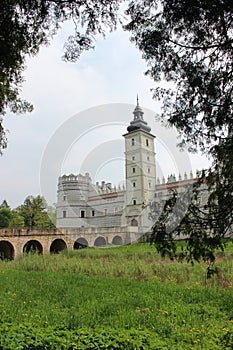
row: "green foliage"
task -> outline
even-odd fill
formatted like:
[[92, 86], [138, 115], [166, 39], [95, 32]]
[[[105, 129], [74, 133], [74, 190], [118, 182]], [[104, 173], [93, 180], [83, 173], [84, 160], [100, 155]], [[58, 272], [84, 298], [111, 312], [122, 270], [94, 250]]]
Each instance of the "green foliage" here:
[[[132, 246], [123, 246], [119, 248], [105, 249], [100, 249], [90, 248], [83, 250], [64, 250], [58, 255], [50, 256], [49, 254], [39, 255], [29, 255], [27, 260], [24, 255], [17, 256], [15, 260], [5, 266], [13, 269], [33, 272], [54, 272], [73, 273], [86, 276], [113, 277], [122, 277], [135, 280], [156, 280], [162, 282], [174, 282], [182, 285], [189, 283], [194, 285], [197, 283], [203, 286], [209, 285], [214, 286], [221, 286], [223, 284], [229, 285], [233, 282], [231, 274], [232, 266], [232, 262], [230, 254], [233, 246], [231, 241], [227, 241], [225, 244], [226, 253], [221, 253], [221, 250], [217, 254], [216, 265], [218, 269], [218, 274], [211, 279], [207, 281], [205, 272], [207, 267], [206, 263], [201, 263], [197, 266], [178, 264], [175, 260], [171, 261], [165, 258], [161, 258], [155, 251], [153, 246], [148, 244], [136, 244]], [[181, 251], [184, 241], [179, 240], [177, 250]]]
[[25, 323], [18, 326], [7, 324], [0, 326], [1, 338], [1, 350], [13, 350], [30, 348], [31, 350], [46, 349], [65, 349], [69, 350], [76, 349], [100, 349], [137, 350], [150, 349], [159, 350], [166, 349], [165, 344], [162, 340], [157, 339], [144, 331], [130, 330], [116, 330], [109, 328], [104, 329], [100, 328], [96, 328], [92, 329], [88, 328], [84, 328], [76, 330], [70, 330], [64, 327], [57, 329], [54, 327], [47, 326], [45, 323], [43, 328], [35, 327], [29, 323]]
[[[160, 117], [162, 122], [167, 125], [176, 127], [180, 135], [181, 141], [180, 146], [186, 147], [191, 151], [200, 150], [213, 160], [212, 166], [199, 178], [192, 194], [188, 193], [188, 206], [187, 197], [180, 199], [173, 196], [164, 203], [164, 213], [157, 212], [158, 221], [154, 226], [154, 240], [158, 250], [163, 254], [169, 254], [171, 258], [186, 259], [190, 261], [209, 260], [211, 265], [214, 260], [214, 250], [218, 247], [223, 247], [221, 243], [223, 237], [233, 228], [233, 159], [232, 155], [233, 143], [232, 127], [233, 123], [232, 102], [233, 57], [232, 16], [233, 12], [231, 2], [227, 0], [202, 1], [166, 0], [164, 1], [147, 1], [131, 2], [127, 12], [131, 19], [125, 28], [132, 33], [132, 40], [142, 53], [149, 66], [147, 73], [154, 81], [159, 82], [163, 79], [172, 84], [167, 88], [157, 86], [154, 90], [154, 97], [163, 100], [163, 112]], [[177, 255], [174, 239], [181, 234], [188, 241], [182, 253]], [[202, 207], [197, 203], [197, 192], [203, 190], [204, 185], [208, 191], [208, 199]], [[209, 266], [208, 275], [217, 270]]]
[[229, 0], [221, 0], [205, 1], [196, 0], [191, 3], [187, 0], [166, 0], [164, 1], [147, 1], [131, 2], [127, 12], [131, 20], [126, 27], [133, 35], [132, 40], [143, 54], [143, 58], [148, 62], [149, 69], [146, 73], [158, 82], [163, 79], [173, 83], [172, 87], [166, 89], [157, 87], [154, 91], [155, 97], [163, 99], [163, 113], [160, 117], [177, 128], [183, 141], [192, 148], [200, 147], [206, 153], [213, 151], [213, 145], [218, 145], [220, 140], [225, 141], [232, 124], [232, 47], [233, 42], [232, 33], [232, 6]]
[[[87, 349], [181, 349], [231, 349], [233, 329], [232, 316], [232, 258], [225, 256], [219, 257], [219, 269], [221, 273], [202, 286], [204, 279], [204, 269], [201, 264], [193, 267], [161, 259], [147, 243], [112, 249], [93, 249], [79, 250], [53, 256], [37, 256], [33, 255], [23, 256], [11, 262], [0, 262], [1, 287], [0, 306], [0, 348], [5, 349]], [[232, 253], [232, 243], [228, 242], [227, 250]], [[121, 268], [121, 276], [117, 273]], [[135, 269], [130, 274], [130, 269]], [[145, 267], [150, 266], [151, 270]]]
[[24, 226], [30, 228], [51, 228], [56, 226], [52, 223], [52, 222], [46, 210], [47, 208], [47, 204], [44, 198], [38, 195], [37, 197], [29, 196], [25, 199], [24, 204], [18, 207], [16, 210], [20, 216], [21, 215], [24, 219]]
[[0, 211], [0, 228], [6, 228], [8, 227], [10, 222], [12, 218], [12, 214], [10, 209], [6, 208], [1, 208]]
[[3, 200], [2, 204], [0, 205], [0, 209], [3, 208], [11, 209], [10, 208], [10, 207], [6, 200]]
[[[219, 187], [219, 182], [213, 179], [219, 176], [218, 172], [214, 174], [209, 171], [209, 175], [205, 176], [204, 170], [202, 176], [198, 179], [194, 185], [188, 185], [178, 193], [176, 190], [170, 191], [167, 199], [162, 200], [158, 197], [150, 206], [150, 217], [154, 223], [152, 229], [151, 242], [155, 244], [157, 251], [163, 256], [167, 255], [172, 259], [176, 259], [179, 261], [186, 261], [191, 263], [198, 262], [202, 260], [208, 263], [207, 272], [207, 276], [210, 277], [219, 270], [214, 266], [215, 258], [215, 254], [219, 249], [224, 252], [223, 240], [225, 236], [230, 234], [232, 223], [231, 209], [232, 194], [228, 193], [226, 198], [225, 193], [226, 188]], [[177, 250], [178, 241], [182, 238], [184, 240], [180, 250]], [[222, 176], [221, 182], [225, 181], [226, 177]], [[220, 194], [223, 189], [224, 194]]]
[[13, 210], [11, 212], [11, 219], [8, 225], [8, 228], [23, 228], [24, 226], [24, 220], [23, 216], [20, 215], [17, 211]]
[[[25, 227], [30, 228], [51, 228], [55, 227], [55, 225], [50, 218], [47, 211], [48, 207], [46, 202], [44, 198], [38, 195], [37, 197], [29, 196], [25, 199], [24, 204], [20, 206], [14, 210], [11, 210], [7, 202], [6, 203], [5, 199], [0, 207], [0, 228], [21, 228]], [[54, 209], [51, 207], [49, 207], [49, 212], [54, 214]]]
[[80, 2], [79, 0], [69, 1], [56, 1], [46, 0], [36, 1], [26, 0], [22, 1], [18, 0], [1, 0], [0, 5], [0, 33], [1, 31], [0, 44], [1, 49], [0, 56], [0, 154], [7, 145], [2, 116], [6, 113], [6, 107], [15, 113], [29, 112], [33, 109], [32, 105], [20, 97], [20, 91], [23, 80], [23, 72], [25, 68], [25, 60], [28, 55], [33, 56], [37, 54], [41, 46], [47, 44], [55, 34], [63, 22], [71, 20], [74, 24], [74, 35], [69, 37], [65, 46], [66, 51], [64, 57], [67, 60], [74, 61], [79, 57], [82, 50], [93, 48], [94, 35], [99, 33], [104, 34], [106, 28], [114, 29], [116, 25], [116, 13], [120, 5], [118, 0], [107, 2], [102, 0], [96, 1]]
[[20, 228], [24, 227], [24, 218], [15, 211], [10, 209], [9, 205], [8, 207], [4, 207], [0, 208], [0, 228]]

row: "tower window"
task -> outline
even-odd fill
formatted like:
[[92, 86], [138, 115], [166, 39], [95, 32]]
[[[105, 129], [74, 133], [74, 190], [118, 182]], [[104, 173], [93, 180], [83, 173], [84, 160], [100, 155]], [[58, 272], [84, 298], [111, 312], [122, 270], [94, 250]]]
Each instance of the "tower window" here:
[[133, 187], [136, 187], [136, 182], [133, 182]]
[[132, 219], [131, 222], [131, 226], [138, 226], [138, 223], [136, 219]]
[[131, 143], [132, 146], [136, 145], [135, 144], [135, 140], [136, 139], [132, 138]]
[[149, 146], [149, 142], [147, 138], [146, 140], [146, 146], [148, 147]]
[[105, 207], [104, 211], [104, 215], [107, 215], [107, 209]]
[[133, 174], [134, 173], [136, 172], [136, 168], [134, 166], [132, 169]]
[[133, 205], [136, 205], [136, 199], [133, 200]]
[[147, 161], [151, 160], [150, 159], [148, 155], [147, 157]]
[[150, 173], [150, 168], [148, 168], [148, 173]]
[[95, 211], [93, 209], [92, 211], [92, 217], [96, 216], [95, 215]]
[[151, 182], [149, 182], [148, 185], [149, 188], [151, 188]]
[[134, 161], [135, 160], [135, 156], [132, 156], [132, 160]]
[[63, 218], [66, 218], [66, 211], [63, 211]]
[[63, 196], [63, 201], [66, 201], [66, 195]]
[[82, 215], [80, 215], [82, 219], [83, 218], [85, 217], [85, 210], [81, 210], [80, 214]]

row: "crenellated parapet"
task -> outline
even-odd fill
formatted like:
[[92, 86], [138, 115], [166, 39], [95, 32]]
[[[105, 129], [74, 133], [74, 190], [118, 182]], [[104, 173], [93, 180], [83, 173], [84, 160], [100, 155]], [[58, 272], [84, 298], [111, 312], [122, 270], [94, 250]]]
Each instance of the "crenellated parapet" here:
[[91, 183], [91, 178], [88, 172], [84, 175], [80, 174], [76, 175], [72, 174], [60, 176], [58, 182], [58, 186], [68, 186], [71, 184], [77, 183], [81, 186], [85, 184], [88, 185]]
[[189, 173], [189, 175], [188, 177], [186, 170], [183, 175], [183, 177], [179, 172], [178, 179], [177, 178], [175, 174], [172, 174], [168, 175], [167, 180], [166, 182], [164, 175], [162, 178], [163, 179], [157, 178], [156, 185], [163, 185], [167, 184], [174, 183], [182, 182], [191, 180], [191, 182], [196, 181], [201, 175], [202, 171], [196, 170], [195, 177], [194, 175], [192, 169]]

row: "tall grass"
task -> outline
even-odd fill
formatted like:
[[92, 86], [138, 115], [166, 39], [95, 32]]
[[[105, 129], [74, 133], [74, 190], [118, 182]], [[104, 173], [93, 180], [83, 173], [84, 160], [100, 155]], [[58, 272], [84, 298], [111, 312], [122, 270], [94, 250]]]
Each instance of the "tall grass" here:
[[[13, 261], [4, 265], [5, 269], [9, 269], [29, 271], [54, 272], [58, 272], [73, 273], [88, 276], [115, 277], [122, 277], [137, 280], [147, 280], [156, 279], [162, 282], [174, 282], [178, 284], [188, 285], [197, 284], [204, 286], [208, 285], [217, 286], [230, 287], [233, 282], [233, 262], [231, 253], [217, 253], [216, 265], [219, 270], [218, 275], [206, 280], [206, 263], [197, 263], [193, 266], [186, 263], [178, 263], [167, 258], [163, 259], [157, 254], [153, 246], [146, 244], [136, 244], [132, 246], [126, 246], [110, 249], [99, 249], [91, 248], [79, 250], [71, 250], [64, 251], [58, 255], [38, 255], [34, 254], [30, 255], [22, 255], [18, 257]], [[0, 272], [4, 264], [0, 265]]]

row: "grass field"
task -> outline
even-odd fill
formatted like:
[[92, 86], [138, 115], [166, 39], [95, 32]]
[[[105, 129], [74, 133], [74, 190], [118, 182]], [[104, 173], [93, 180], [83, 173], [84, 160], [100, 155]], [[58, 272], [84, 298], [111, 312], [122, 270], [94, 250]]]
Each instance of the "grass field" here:
[[206, 279], [206, 264], [187, 265], [161, 259], [153, 247], [148, 244], [138, 244], [109, 249], [97, 249], [91, 248], [75, 251], [67, 251], [57, 255], [38, 255], [21, 256], [10, 262], [0, 262], [0, 349], [175, 349], [233, 349], [233, 343], [233, 244], [229, 241], [225, 254], [219, 252], [216, 263], [219, 269], [219, 274], [210, 279]]

